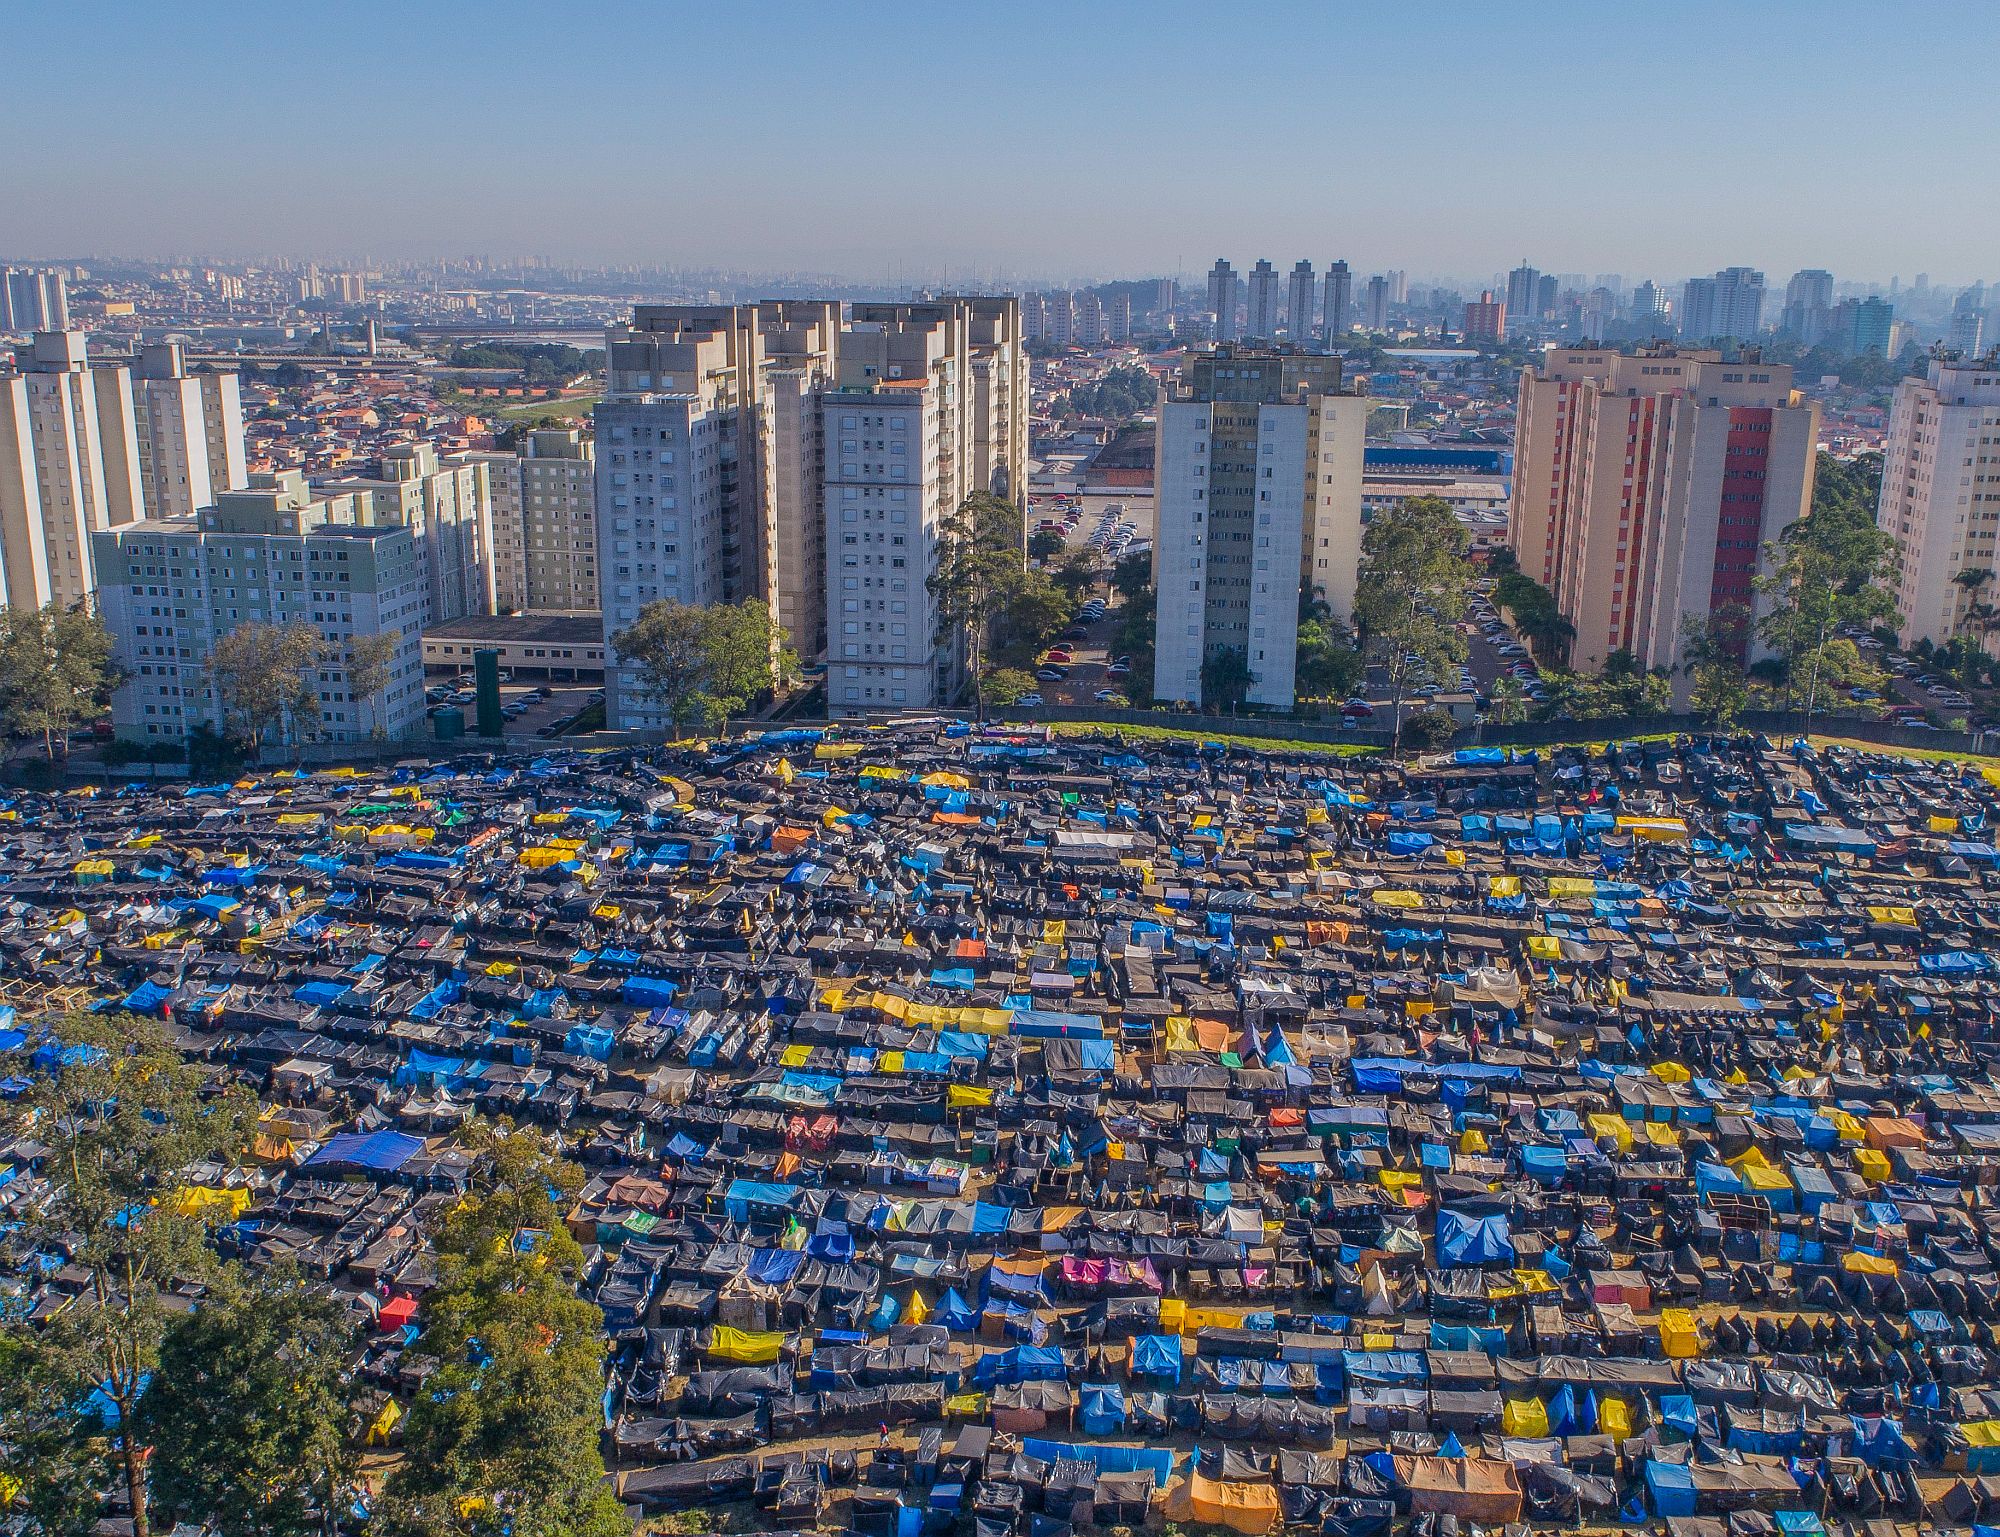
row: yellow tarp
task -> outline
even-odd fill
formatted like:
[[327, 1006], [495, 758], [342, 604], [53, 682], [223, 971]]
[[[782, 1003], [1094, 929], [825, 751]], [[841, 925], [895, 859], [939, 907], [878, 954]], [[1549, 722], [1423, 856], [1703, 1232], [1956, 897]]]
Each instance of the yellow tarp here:
[[1228, 1482], [1205, 1477], [1192, 1467], [1184, 1484], [1176, 1487], [1168, 1497], [1166, 1514], [1171, 1521], [1226, 1527], [1247, 1537], [1259, 1537], [1278, 1528], [1282, 1515], [1275, 1486], [1269, 1484]]
[[1914, 925], [1918, 922], [1914, 907], [1902, 906], [1870, 906], [1867, 910], [1872, 920], [1879, 923], [1906, 925]]
[[1969, 1447], [1987, 1447], [2000, 1446], [2000, 1420], [1989, 1419], [1961, 1423], [1959, 1429]]
[[803, 1068], [809, 1059], [812, 1047], [805, 1043], [793, 1043], [786, 1046], [781, 1054], [780, 1065], [785, 1068]]
[[814, 757], [821, 760], [846, 758], [859, 755], [863, 749], [863, 743], [826, 743], [822, 742], [815, 747]]
[[1854, 1153], [1854, 1160], [1857, 1171], [1864, 1179], [1872, 1183], [1884, 1182], [1891, 1177], [1892, 1167], [1884, 1154], [1872, 1148], [1858, 1147]]
[[224, 1222], [234, 1221], [251, 1204], [250, 1192], [244, 1189], [195, 1186], [182, 1186], [173, 1195], [173, 1209], [179, 1215], [205, 1221]]
[[1854, 1273], [1889, 1276], [1897, 1275], [1898, 1267], [1894, 1261], [1885, 1256], [1873, 1255], [1851, 1250], [1844, 1254], [1841, 1261], [1843, 1270]]
[[949, 771], [938, 770], [924, 775], [920, 781], [921, 785], [943, 787], [964, 790], [972, 788], [971, 781], [964, 775]]
[[1521, 894], [1521, 884], [1520, 877], [1516, 875], [1503, 875], [1495, 874], [1488, 877], [1488, 895], [1495, 897], [1513, 897]]
[[769, 1364], [778, 1360], [787, 1337], [783, 1331], [746, 1331], [715, 1324], [706, 1354], [712, 1357], [747, 1364]]
[[1793, 1188], [1790, 1181], [1782, 1170], [1772, 1167], [1762, 1167], [1755, 1165], [1747, 1165], [1738, 1171], [1747, 1190], [1754, 1192], [1777, 1191], [1788, 1191]]
[[1928, 830], [1934, 833], [1947, 834], [1958, 830], [1959, 823], [1957, 818], [1947, 816], [1933, 815], [1928, 818]]
[[858, 777], [869, 780], [900, 781], [909, 778], [909, 771], [903, 768], [883, 765], [872, 765], [863, 766]]
[[402, 1416], [402, 1411], [398, 1402], [392, 1398], [385, 1402], [381, 1409], [369, 1425], [366, 1434], [367, 1444], [374, 1446], [386, 1444], [393, 1430]]
[[80, 875], [111, 875], [115, 873], [115, 865], [112, 861], [100, 858], [80, 860], [74, 867], [74, 873]]
[[1621, 1152], [1630, 1151], [1633, 1139], [1631, 1126], [1621, 1116], [1603, 1113], [1594, 1113], [1586, 1117], [1586, 1123], [1592, 1137], [1609, 1137], [1613, 1139]]
[[1510, 1399], [1504, 1402], [1501, 1429], [1503, 1436], [1541, 1438], [1549, 1435], [1549, 1424], [1545, 1407], [1538, 1398]]
[[1561, 954], [1559, 942], [1554, 935], [1541, 934], [1532, 934], [1527, 937], [1527, 950], [1531, 958], [1545, 960], [1558, 960]]
[[1615, 1397], [1607, 1397], [1599, 1400], [1597, 1432], [1609, 1436], [1620, 1442], [1632, 1435], [1630, 1408], [1621, 1400]]
[[1371, 894], [1373, 902], [1377, 905], [1401, 909], [1421, 909], [1424, 905], [1423, 896], [1416, 891], [1396, 889], [1378, 889]]
[[1688, 830], [1684, 820], [1674, 817], [1654, 817], [1620, 816], [1616, 818], [1616, 827], [1639, 838], [1651, 841], [1678, 841], [1688, 837]]
[[1556, 876], [1549, 878], [1549, 897], [1556, 898], [1586, 897], [1595, 895], [1599, 884], [1594, 878]]
[[1066, 919], [1045, 920], [1043, 926], [1042, 943], [1055, 945], [1064, 943], [1066, 934]]
[[948, 1085], [948, 1107], [954, 1109], [990, 1107], [994, 1101], [994, 1090], [991, 1086], [954, 1084]]
[[1688, 1359], [1699, 1355], [1699, 1336], [1694, 1315], [1686, 1309], [1669, 1308], [1662, 1310], [1659, 1328], [1663, 1352], [1668, 1359]]
[[1676, 1061], [1662, 1061], [1652, 1065], [1650, 1071], [1664, 1083], [1685, 1083], [1691, 1081], [1693, 1074], [1685, 1065]]

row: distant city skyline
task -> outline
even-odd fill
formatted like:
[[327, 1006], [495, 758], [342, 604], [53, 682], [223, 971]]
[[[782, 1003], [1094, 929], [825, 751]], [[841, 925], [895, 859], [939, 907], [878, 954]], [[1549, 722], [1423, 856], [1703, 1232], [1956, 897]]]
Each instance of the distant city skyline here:
[[[1934, 153], [1911, 153], [1910, 105], [1982, 98], [2000, 12], [1959, 3], [1901, 30], [1854, 0], [1742, 8], [1690, 0], [1665, 27], [1654, 17], [1557, 0], [1522, 10], [1460, 10], [1420, 32], [1375, 9], [1302, 9], [1216, 47], [1213, 9], [1187, 4], [1024, 5], [983, 13], [904, 3], [703, 9], [614, 3], [561, 16], [519, 3], [398, 7], [366, 0], [327, 14], [224, 0], [173, 8], [113, 0], [81, 9], [24, 8], [9, 17], [17, 70], [0, 105], [10, 142], [35, 148], [0, 162], [8, 254], [21, 259], [321, 252], [388, 262], [482, 251], [540, 253], [564, 262], [796, 269], [913, 285], [1065, 282], [1205, 270], [1212, 259], [1347, 261], [1358, 275], [1399, 268], [1481, 285], [1515, 264], [1664, 280], [1751, 264], [1778, 283], [1802, 267], [1873, 283], [1927, 269], [1941, 287], [1989, 276], [2000, 248], [2000, 205], [1966, 195], [1959, 167], [1989, 162], [2000, 141], [1992, 116], [1956, 111]], [[1756, 71], [1714, 69], [1714, 37], [1756, 32]], [[1643, 153], [1617, 125], [1643, 113]]]

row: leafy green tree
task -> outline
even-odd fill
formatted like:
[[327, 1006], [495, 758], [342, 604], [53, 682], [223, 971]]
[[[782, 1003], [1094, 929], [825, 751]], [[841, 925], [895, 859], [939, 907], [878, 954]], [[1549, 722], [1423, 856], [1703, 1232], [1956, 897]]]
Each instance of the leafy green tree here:
[[1456, 722], [1450, 713], [1442, 709], [1432, 708], [1414, 712], [1403, 725], [1402, 735], [1412, 742], [1422, 751], [1436, 751], [1449, 744], [1457, 730]]
[[601, 1313], [576, 1293], [583, 1253], [562, 1219], [582, 1186], [582, 1175], [539, 1131], [475, 1122], [464, 1139], [478, 1159], [475, 1187], [434, 1232], [440, 1283], [424, 1297], [417, 1350], [434, 1367], [404, 1421], [404, 1457], [392, 1476], [378, 1517], [392, 1537], [628, 1537], [630, 1528], [608, 1487], [598, 1442], [603, 1384]]
[[994, 621], [1007, 601], [1022, 588], [1027, 578], [1022, 559], [1022, 526], [1019, 513], [1008, 501], [985, 492], [974, 492], [941, 522], [937, 540], [936, 567], [927, 584], [935, 601], [938, 628], [937, 643], [942, 649], [963, 640], [969, 675], [976, 679], [985, 674], [988, 645]]
[[11, 734], [42, 736], [46, 756], [53, 761], [56, 746], [77, 723], [102, 713], [112, 678], [112, 641], [102, 622], [86, 603], [69, 607], [53, 604], [40, 608], [0, 609], [0, 714]]
[[23, 1328], [0, 1332], [0, 1484], [13, 1488], [13, 1499], [0, 1504], [0, 1511], [24, 1518], [29, 1537], [88, 1537], [95, 1531], [104, 1492], [119, 1472], [110, 1439], [98, 1419], [84, 1412], [78, 1396], [81, 1387], [62, 1351], [46, 1348]]
[[1028, 553], [1031, 559], [1038, 561], [1046, 561], [1061, 553], [1065, 546], [1065, 540], [1061, 534], [1053, 530], [1041, 529], [1030, 535], [1028, 543]]
[[1574, 625], [1560, 613], [1554, 595], [1544, 586], [1522, 574], [1510, 560], [1508, 567], [1497, 576], [1493, 595], [1496, 605], [1507, 610], [1519, 635], [1542, 662], [1552, 664], [1563, 659], [1575, 634]]
[[1129, 603], [1153, 588], [1151, 554], [1139, 553], [1122, 556], [1114, 568], [1111, 579], [1112, 588]]
[[1767, 573], [1756, 583], [1767, 607], [1756, 632], [1780, 662], [1780, 688], [1787, 707], [1804, 701], [1809, 716], [1817, 700], [1825, 664], [1845, 661], [1825, 649], [1843, 627], [1867, 630], [1895, 620], [1896, 609], [1887, 585], [1897, 551], [1893, 536], [1877, 526], [1869, 487], [1879, 487], [1879, 461], [1846, 465], [1822, 456], [1817, 468], [1811, 515], [1786, 528], [1763, 552]]
[[613, 635], [610, 643], [620, 660], [636, 666], [639, 690], [667, 720], [675, 738], [697, 720], [713, 728], [773, 687], [796, 663], [777, 640], [767, 604], [752, 597], [734, 605], [696, 606], [663, 600], [646, 605], [631, 625]]
[[315, 626], [300, 620], [282, 627], [249, 620], [213, 643], [207, 666], [209, 678], [221, 698], [228, 727], [252, 751], [274, 736], [286, 746], [297, 747], [318, 734], [321, 718], [317, 671], [333, 653], [330, 644]]
[[1473, 570], [1466, 556], [1468, 537], [1449, 505], [1440, 498], [1421, 496], [1375, 516], [1364, 531], [1354, 618], [1365, 649], [1387, 672], [1396, 724], [1391, 750], [1400, 751], [1404, 699], [1409, 688], [1442, 678], [1468, 655], [1465, 638], [1456, 627], [1465, 607]]
[[1749, 702], [1748, 681], [1742, 659], [1746, 649], [1750, 616], [1745, 605], [1728, 604], [1707, 615], [1689, 614], [1683, 616], [1680, 649], [1682, 671], [1691, 681], [1689, 700], [1692, 709], [1713, 727], [1726, 730], [1735, 724]]
[[1212, 652], [1204, 658], [1201, 669], [1201, 681], [1204, 704], [1227, 708], [1232, 712], [1241, 707], [1256, 679], [1241, 648], [1225, 647]]
[[992, 618], [988, 646], [992, 655], [1010, 665], [1023, 665], [1043, 650], [1075, 620], [1079, 604], [1074, 594], [1053, 582], [1044, 572], [1030, 570], [1009, 583]]
[[1315, 617], [1304, 620], [1298, 627], [1295, 672], [1295, 691], [1300, 697], [1321, 698], [1345, 698], [1360, 684], [1365, 674], [1365, 662], [1360, 652], [1337, 638], [1329, 621]]
[[203, 1071], [172, 1050], [156, 1021], [125, 1013], [68, 1014], [54, 1031], [66, 1049], [57, 1068], [32, 1070], [32, 1088], [16, 1105], [16, 1131], [47, 1148], [48, 1194], [27, 1215], [27, 1237], [44, 1252], [65, 1252], [84, 1282], [78, 1300], [30, 1335], [11, 1334], [53, 1399], [81, 1407], [96, 1392], [115, 1414], [120, 1432], [117, 1453], [133, 1509], [135, 1537], [149, 1537], [145, 1472], [148, 1450], [134, 1420], [149, 1376], [160, 1387], [160, 1346], [170, 1315], [164, 1297], [176, 1284], [211, 1277], [216, 1264], [202, 1219], [182, 1214], [173, 1199], [198, 1167], [235, 1156], [254, 1122], [256, 1098], [239, 1087], [208, 1093]]
[[1016, 668], [998, 668], [987, 673], [982, 684], [982, 695], [986, 703], [1002, 708], [1010, 707], [1018, 703], [1023, 696], [1037, 690], [1036, 680], [1029, 672]]
[[1149, 580], [1128, 596], [1117, 611], [1116, 650], [1131, 659], [1131, 671], [1123, 681], [1126, 694], [1136, 705], [1151, 705], [1154, 697], [1156, 622], [1156, 593]]
[[1515, 677], [1503, 676], [1494, 683], [1490, 694], [1491, 704], [1489, 716], [1495, 726], [1515, 725], [1526, 719], [1529, 701], [1524, 685]]
[[1115, 420], [1120, 420], [1153, 410], [1159, 397], [1159, 383], [1150, 371], [1139, 365], [1121, 365], [1109, 369], [1095, 381], [1072, 386], [1065, 398], [1065, 409], [1075, 414]]
[[169, 1325], [162, 1340], [155, 1383], [140, 1404], [139, 1426], [155, 1447], [151, 1471], [154, 1507], [165, 1520], [210, 1523], [225, 1537], [312, 1537], [327, 1530], [354, 1493], [358, 1460], [351, 1447], [358, 1427], [354, 1381], [346, 1369], [360, 1341], [341, 1305], [290, 1269], [251, 1280], [230, 1273], [211, 1299]]

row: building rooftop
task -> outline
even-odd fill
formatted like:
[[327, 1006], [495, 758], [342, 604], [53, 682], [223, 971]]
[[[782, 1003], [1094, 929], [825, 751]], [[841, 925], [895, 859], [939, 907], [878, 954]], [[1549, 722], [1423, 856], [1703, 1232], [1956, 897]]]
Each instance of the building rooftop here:
[[475, 615], [428, 627], [425, 632], [426, 637], [464, 641], [505, 641], [578, 645], [602, 642], [603, 636], [602, 621], [595, 615]]

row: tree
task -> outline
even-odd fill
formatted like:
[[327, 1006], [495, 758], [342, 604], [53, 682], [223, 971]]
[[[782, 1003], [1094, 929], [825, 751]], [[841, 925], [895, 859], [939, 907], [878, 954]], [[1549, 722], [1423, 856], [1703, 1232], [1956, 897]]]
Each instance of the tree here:
[[206, 1094], [204, 1073], [168, 1046], [157, 1022], [130, 1014], [68, 1014], [53, 1032], [64, 1047], [56, 1064], [33, 1067], [32, 1087], [19, 1103], [19, 1132], [49, 1149], [44, 1170], [49, 1192], [27, 1217], [28, 1241], [46, 1252], [63, 1252], [84, 1280], [78, 1301], [15, 1343], [28, 1349], [30, 1369], [73, 1409], [99, 1393], [115, 1416], [120, 1462], [134, 1513], [134, 1537], [148, 1537], [145, 1446], [135, 1417], [149, 1377], [159, 1386], [160, 1344], [169, 1318], [164, 1294], [177, 1283], [212, 1276], [216, 1263], [201, 1219], [181, 1212], [174, 1199], [200, 1165], [232, 1157], [245, 1143], [257, 1109], [254, 1097], [239, 1087]]
[[1320, 616], [1302, 620], [1298, 628], [1295, 670], [1295, 692], [1304, 698], [1345, 698], [1359, 685], [1365, 674], [1365, 663], [1361, 653], [1337, 638], [1329, 622]]
[[1207, 704], [1224, 706], [1233, 712], [1243, 704], [1249, 689], [1257, 681], [1242, 648], [1226, 647], [1212, 652], [1204, 658], [1201, 669], [1202, 698]]
[[1896, 552], [1895, 537], [1877, 526], [1871, 488], [1879, 490], [1880, 460], [1841, 463], [1822, 455], [1818, 461], [1811, 514], [1786, 528], [1777, 541], [1766, 545], [1763, 554], [1767, 573], [1757, 581], [1758, 590], [1770, 601], [1757, 633], [1780, 661], [1780, 685], [1786, 706], [1804, 701], [1807, 730], [1823, 679], [1819, 675], [1827, 643], [1843, 629], [1868, 630], [1895, 619], [1895, 602], [1886, 585]]
[[1539, 659], [1546, 664], [1557, 662], [1566, 656], [1569, 642], [1575, 637], [1574, 625], [1560, 613], [1554, 595], [1544, 586], [1521, 573], [1510, 558], [1507, 567], [1496, 576], [1494, 602], [1509, 612], [1517, 632]]
[[1111, 584], [1114, 590], [1129, 603], [1153, 588], [1151, 554], [1139, 553], [1122, 556], [1112, 571]]
[[1389, 679], [1395, 724], [1391, 750], [1400, 751], [1404, 696], [1410, 687], [1439, 678], [1467, 656], [1466, 641], [1457, 628], [1473, 573], [1465, 555], [1469, 539], [1449, 505], [1438, 497], [1411, 498], [1374, 518], [1365, 529], [1354, 616], [1366, 652], [1384, 667]]
[[356, 1385], [345, 1370], [360, 1341], [342, 1306], [291, 1268], [250, 1281], [231, 1272], [212, 1297], [168, 1326], [161, 1344], [155, 1383], [140, 1403], [139, 1424], [153, 1445], [152, 1491], [155, 1508], [167, 1520], [212, 1523], [223, 1537], [309, 1537], [326, 1530], [353, 1493], [358, 1460], [350, 1446], [357, 1428]]
[[1077, 597], [1040, 571], [1030, 570], [1019, 574], [1003, 591], [997, 611], [991, 617], [986, 648], [995, 659], [1010, 665], [1024, 665], [1043, 650], [1074, 621], [1079, 607]]
[[1074, 414], [1115, 420], [1127, 418], [1154, 409], [1159, 396], [1159, 384], [1150, 371], [1140, 365], [1121, 365], [1109, 369], [1095, 381], [1072, 386], [1065, 398], [1065, 409]]
[[65, 741], [73, 725], [102, 711], [110, 683], [112, 641], [100, 619], [86, 603], [67, 607], [54, 604], [38, 609], [0, 609], [0, 711], [11, 734], [40, 734], [48, 758], [53, 761], [56, 741]]
[[630, 1529], [607, 1486], [598, 1442], [603, 1388], [601, 1313], [575, 1292], [583, 1255], [562, 1219], [582, 1186], [582, 1175], [540, 1132], [481, 1122], [468, 1127], [464, 1142], [478, 1160], [473, 1188], [434, 1231], [440, 1283], [424, 1297], [417, 1351], [434, 1367], [404, 1420], [404, 1457], [391, 1478], [379, 1517], [392, 1537], [434, 1537], [465, 1532], [479, 1537], [626, 1537]]
[[1457, 725], [1451, 714], [1444, 709], [1431, 708], [1415, 712], [1404, 724], [1403, 732], [1420, 750], [1435, 751], [1447, 745], [1456, 733]]
[[1021, 517], [1012, 504], [987, 492], [974, 492], [940, 523], [936, 549], [936, 566], [927, 583], [934, 599], [938, 630], [935, 641], [942, 650], [963, 639], [969, 674], [976, 679], [984, 675], [989, 638], [995, 617], [1026, 580], [1022, 558]]
[[115, 1459], [101, 1422], [79, 1410], [79, 1383], [60, 1352], [47, 1349], [23, 1329], [0, 1332], [0, 1486], [11, 1484], [15, 1494], [0, 1509], [25, 1518], [32, 1537], [89, 1537], [96, 1529], [104, 1490], [116, 1475]]
[[317, 733], [321, 719], [317, 672], [333, 651], [327, 639], [311, 624], [301, 620], [282, 627], [249, 620], [215, 642], [207, 664], [208, 676], [221, 698], [227, 724], [253, 752], [275, 732], [282, 743], [296, 747]]
[[988, 672], [982, 682], [982, 696], [987, 703], [1003, 708], [1014, 706], [1027, 694], [1036, 691], [1037, 685], [1033, 675], [1018, 668], [999, 668]]
[[1747, 644], [1750, 613], [1743, 604], [1727, 604], [1707, 615], [1684, 614], [1681, 633], [1681, 669], [1691, 680], [1690, 705], [1710, 726], [1725, 730], [1733, 726], [1749, 703], [1748, 683], [1742, 660]]
[[1529, 702], [1524, 685], [1518, 679], [1504, 675], [1492, 686], [1491, 695], [1490, 719], [1495, 726], [1513, 725], [1525, 720]]
[[1035, 531], [1029, 538], [1028, 553], [1031, 559], [1038, 561], [1046, 561], [1061, 553], [1065, 546], [1065, 540], [1059, 532], [1044, 529]]
[[632, 624], [612, 637], [612, 646], [621, 661], [637, 664], [639, 689], [667, 720], [676, 740], [687, 725], [699, 720], [714, 728], [772, 687], [795, 666], [796, 660], [777, 640], [767, 604], [752, 597], [734, 605], [699, 607], [663, 600], [646, 605]]
[[[390, 671], [402, 639], [399, 631], [351, 637], [346, 647], [345, 672], [350, 700], [358, 706], [369, 700], [390, 682]], [[378, 737], [385, 733], [379, 718], [373, 730]]]

